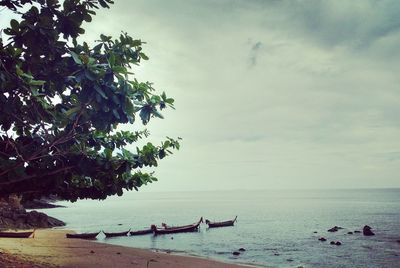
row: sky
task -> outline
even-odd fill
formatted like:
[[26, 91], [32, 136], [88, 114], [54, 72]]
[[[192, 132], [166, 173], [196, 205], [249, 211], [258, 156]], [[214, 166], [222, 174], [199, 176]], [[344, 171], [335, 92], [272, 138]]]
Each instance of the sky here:
[[[165, 119], [154, 119], [147, 125], [152, 135], [148, 141], [160, 142], [166, 136], [183, 138], [181, 150], [160, 162], [155, 174], [160, 181], [143, 188], [144, 191], [167, 191], [243, 189], [363, 188], [382, 187], [400, 187], [400, 94], [399, 83], [400, 1], [337, 0], [315, 1], [239, 0], [118, 0], [110, 9], [100, 11], [91, 23], [85, 25], [86, 33], [83, 39], [92, 43], [101, 33], [117, 37], [123, 31], [146, 42], [144, 52], [151, 58], [132, 70], [140, 81], [152, 81], [156, 89], [174, 98], [176, 110], [164, 111]], [[138, 126], [124, 126], [125, 129], [136, 130]]]

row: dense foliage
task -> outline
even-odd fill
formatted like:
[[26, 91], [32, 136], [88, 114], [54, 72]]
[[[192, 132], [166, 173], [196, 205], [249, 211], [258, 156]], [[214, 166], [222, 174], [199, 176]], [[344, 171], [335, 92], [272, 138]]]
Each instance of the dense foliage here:
[[[0, 0], [0, 9], [8, 9], [21, 17], [10, 21], [10, 26], [2, 31], [0, 45], [0, 197], [14, 193], [34, 197], [53, 194], [72, 201], [82, 198], [103, 199], [110, 195], [122, 195], [123, 189], [132, 190], [157, 179], [150, 173], [143, 172], [140, 168], [157, 166], [157, 161], [171, 153], [170, 149], [179, 149], [178, 141], [168, 138], [158, 146], [149, 143], [133, 152], [128, 151], [125, 147], [147, 137], [149, 133], [145, 130], [121, 131], [116, 127], [123, 122], [132, 124], [138, 119], [146, 125], [152, 117], [162, 117], [159, 111], [167, 107], [173, 107], [173, 100], [164, 93], [157, 95], [149, 82], [138, 82], [130, 71], [132, 67], [148, 57], [142, 52], [142, 41], [134, 39], [124, 32], [118, 39], [102, 35], [95, 46], [91, 47], [85, 42], [80, 44], [78, 38], [84, 31], [82, 23], [91, 21], [96, 9], [109, 7], [111, 0], [66, 0], [61, 3], [56, 0]], [[136, 125], [135, 129], [143, 129]]]

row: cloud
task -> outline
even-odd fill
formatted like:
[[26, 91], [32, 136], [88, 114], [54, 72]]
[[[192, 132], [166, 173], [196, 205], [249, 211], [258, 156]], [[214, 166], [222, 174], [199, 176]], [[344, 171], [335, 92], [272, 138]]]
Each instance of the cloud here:
[[254, 67], [257, 63], [257, 58], [263, 46], [263, 43], [260, 41], [254, 42], [256, 43], [251, 43], [251, 40], [249, 40], [251, 46], [249, 60], [250, 67]]
[[400, 171], [394, 152], [400, 151], [400, 124], [397, 116], [400, 112], [400, 98], [398, 74], [400, 70], [398, 46], [400, 38], [398, 13], [400, 1], [251, 1], [239, 0], [173, 1], [150, 0], [142, 1], [118, 1], [111, 10], [99, 12], [99, 16], [87, 27], [88, 39], [95, 39], [99, 33], [116, 34], [116, 29], [126, 31], [146, 41], [145, 51], [150, 57], [150, 61], [133, 70], [139, 79], [155, 82], [155, 88], [163, 90], [176, 99], [176, 111], [165, 111], [166, 119], [150, 122], [149, 127], [154, 139], [161, 140], [165, 135], [184, 137], [182, 150], [161, 164], [157, 174], [162, 179], [151, 188], [157, 190], [184, 188], [208, 189], [210, 184], [219, 189], [244, 187], [241, 179], [246, 178], [249, 184], [257, 188], [290, 187], [358, 187], [366, 182], [371, 186], [400, 186], [395, 179]]

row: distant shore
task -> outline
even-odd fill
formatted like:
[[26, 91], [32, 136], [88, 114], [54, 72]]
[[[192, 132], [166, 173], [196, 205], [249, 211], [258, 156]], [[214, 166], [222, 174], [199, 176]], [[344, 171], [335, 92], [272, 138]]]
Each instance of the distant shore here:
[[147, 250], [118, 246], [78, 239], [65, 239], [66, 230], [44, 229], [40, 229], [35, 232], [35, 238], [21, 239], [10, 239], [4, 238], [0, 239], [0, 263], [6, 267], [31, 267], [35, 268], [48, 267], [105, 267], [144, 267], [154, 268], [169, 267], [180, 268], [187, 267], [210, 268], [247, 267], [238, 265], [224, 263], [206, 259], [194, 257], [173, 255], [165, 253], [160, 253]]

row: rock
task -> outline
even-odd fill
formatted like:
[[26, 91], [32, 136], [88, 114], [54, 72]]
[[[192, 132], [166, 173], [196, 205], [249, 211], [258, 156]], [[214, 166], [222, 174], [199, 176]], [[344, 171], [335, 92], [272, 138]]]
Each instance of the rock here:
[[240, 252], [236, 251], [235, 250], [232, 254], [236, 256], [240, 255]]
[[0, 229], [20, 229], [43, 228], [47, 228], [59, 226], [64, 226], [65, 223], [57, 219], [50, 217], [43, 213], [35, 211], [28, 212], [24, 209], [19, 209], [21, 208], [16, 209], [10, 206], [6, 206], [2, 205], [0, 208]]
[[349, 231], [351, 232], [346, 233], [349, 234], [353, 234], [353, 232]]
[[288, 262], [293, 262], [295, 260], [288, 258], [290, 259], [287, 259]]
[[312, 233], [316, 233], [315, 234], [319, 232], [315, 231]]
[[329, 232], [336, 232], [341, 229], [343, 229], [343, 227], [336, 226], [332, 227], [333, 228], [326, 230]]
[[331, 241], [330, 243], [331, 245], [335, 245], [336, 244], [335, 241]]
[[334, 244], [338, 246], [339, 246], [343, 244], [339, 241], [338, 241]]
[[280, 254], [278, 253], [274, 253], [274, 256], [280, 256]]
[[363, 235], [366, 236], [371, 236], [375, 235], [371, 230], [372, 228], [370, 226], [366, 225], [363, 227]]
[[354, 233], [361, 233], [361, 231], [357, 230], [355, 230]]
[[26, 209], [44, 209], [55, 208], [64, 207], [66, 206], [56, 205], [43, 200], [29, 200], [31, 201], [26, 201], [22, 202], [23, 207]]
[[119, 255], [122, 253], [118, 252], [115, 254]]
[[321, 237], [317, 240], [324, 242], [328, 240], [327, 239], [323, 237]]
[[239, 248], [239, 251], [243, 252], [247, 250], [244, 248]]
[[91, 254], [95, 253], [92, 249], [90, 252], [91, 253], [93, 253]]

